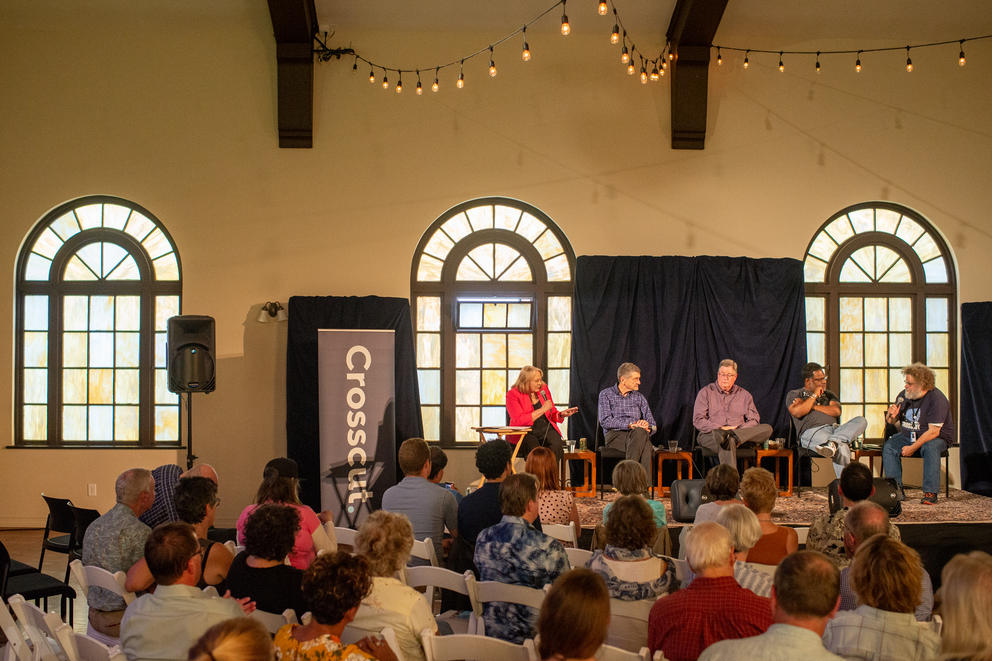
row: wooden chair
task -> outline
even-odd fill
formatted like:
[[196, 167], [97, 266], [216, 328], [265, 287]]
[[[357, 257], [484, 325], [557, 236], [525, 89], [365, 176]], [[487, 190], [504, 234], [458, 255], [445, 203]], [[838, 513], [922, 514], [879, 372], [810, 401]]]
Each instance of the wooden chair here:
[[257, 620], [263, 624], [270, 634], [274, 634], [283, 626], [287, 624], [297, 624], [298, 620], [294, 609], [288, 608], [281, 613], [274, 613], [256, 609], [248, 616]]
[[475, 581], [474, 576], [470, 584], [474, 582], [475, 601], [473, 605], [473, 612], [469, 626], [471, 631], [478, 635], [485, 635], [485, 624], [482, 616], [484, 603], [493, 602], [506, 602], [519, 604], [540, 610], [545, 596], [545, 590], [541, 589], [492, 581]]
[[396, 657], [398, 661], [404, 661], [405, 657], [402, 655], [398, 641], [394, 630], [390, 627], [384, 627], [378, 631], [365, 629], [351, 625], [347, 625], [344, 629], [341, 635], [341, 642], [346, 645], [356, 643], [360, 640], [368, 636], [381, 635]]
[[[89, 587], [99, 587], [120, 596], [128, 606], [136, 597], [135, 593], [129, 591], [124, 588], [126, 576], [123, 571], [112, 573], [100, 567], [83, 565], [81, 560], [76, 559], [69, 564], [73, 575], [76, 579], [84, 593], [88, 594]], [[119, 645], [119, 639], [102, 633], [96, 630], [87, 622], [87, 635], [96, 640], [108, 646]]]
[[421, 634], [427, 661], [453, 661], [457, 660], [476, 661], [538, 661], [532, 640], [525, 640], [523, 644], [519, 645], [500, 640], [479, 635], [463, 634], [436, 636], [428, 631]]
[[593, 552], [584, 549], [574, 548], [566, 548], [565, 550], [569, 559], [570, 567], [575, 568], [584, 567], [593, 554]]

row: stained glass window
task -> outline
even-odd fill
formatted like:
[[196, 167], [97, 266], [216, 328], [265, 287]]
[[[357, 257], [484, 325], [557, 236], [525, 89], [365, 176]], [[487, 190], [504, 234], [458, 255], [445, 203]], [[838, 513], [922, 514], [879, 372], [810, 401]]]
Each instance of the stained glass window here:
[[847, 208], [828, 220], [810, 242], [805, 258], [807, 358], [826, 366], [831, 388], [841, 397], [844, 418], [863, 414], [868, 420], [867, 439], [881, 439], [884, 431], [883, 411], [903, 387], [902, 366], [921, 361], [934, 369], [938, 387], [955, 403], [957, 385], [953, 377], [956, 334], [956, 287], [947, 245], [929, 222], [920, 215], [899, 205], [872, 203]]
[[537, 209], [517, 201], [503, 198], [489, 198], [461, 204], [439, 217], [424, 234], [413, 260], [412, 275], [419, 385], [425, 437], [448, 444], [479, 441], [473, 427], [506, 425], [505, 396], [525, 364], [541, 367], [557, 404], [568, 405], [571, 343], [571, 302], [574, 255], [565, 236], [553, 221]]
[[167, 318], [179, 314], [181, 286], [179, 259], [172, 241], [163, 226], [145, 209], [119, 198], [95, 196], [64, 204], [43, 218], [30, 233], [18, 258], [17, 377], [21, 385], [17, 390], [16, 443], [54, 446], [178, 444], [179, 438], [179, 400], [167, 387], [165, 341]]

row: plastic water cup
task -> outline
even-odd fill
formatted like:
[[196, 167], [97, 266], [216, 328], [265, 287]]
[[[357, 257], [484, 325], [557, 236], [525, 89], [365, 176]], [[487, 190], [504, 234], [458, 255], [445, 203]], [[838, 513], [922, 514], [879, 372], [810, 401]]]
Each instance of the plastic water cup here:
[[678, 452], [679, 448], [679, 440], [668, 440], [668, 447], [670, 453]]

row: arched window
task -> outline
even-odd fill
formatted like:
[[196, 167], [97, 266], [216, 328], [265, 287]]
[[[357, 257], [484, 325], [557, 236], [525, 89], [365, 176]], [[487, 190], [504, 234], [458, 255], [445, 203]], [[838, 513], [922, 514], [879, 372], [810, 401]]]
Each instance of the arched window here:
[[426, 438], [451, 442], [478, 441], [474, 426], [506, 425], [505, 394], [524, 365], [532, 364], [542, 369], [557, 404], [568, 404], [571, 345], [571, 301], [575, 256], [564, 234], [548, 216], [530, 205], [507, 198], [485, 198], [465, 202], [445, 212], [426, 230], [413, 258], [411, 281], [422, 414]]
[[167, 318], [180, 314], [181, 270], [179, 256], [167, 231], [151, 213], [135, 204], [115, 197], [91, 196], [69, 202], [48, 213], [28, 234], [18, 257], [16, 303], [15, 444], [71, 447], [176, 445], [179, 441], [179, 397], [168, 390], [165, 353]]
[[884, 431], [883, 411], [903, 387], [901, 368], [914, 361], [924, 362], [936, 372], [936, 386], [949, 397], [952, 407], [956, 404], [956, 276], [948, 246], [930, 223], [918, 213], [897, 204], [877, 202], [854, 205], [837, 213], [824, 224], [811, 241], [804, 257], [808, 359], [826, 365], [831, 387], [841, 398], [845, 417], [864, 414], [869, 423], [866, 438], [880, 439]]

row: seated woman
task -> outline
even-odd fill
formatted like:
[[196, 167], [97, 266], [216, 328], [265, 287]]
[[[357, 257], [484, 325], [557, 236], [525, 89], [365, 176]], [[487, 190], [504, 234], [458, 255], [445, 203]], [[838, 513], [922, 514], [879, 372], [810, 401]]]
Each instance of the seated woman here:
[[538, 495], [539, 509], [539, 517], [542, 524], [548, 523], [565, 525], [571, 523], [574, 527], [577, 541], [581, 534], [578, 513], [572, 492], [559, 489], [558, 462], [554, 454], [550, 449], [543, 447], [536, 447], [527, 456], [525, 471], [538, 477], [539, 487]]
[[[859, 545], [849, 569], [850, 583], [860, 604], [855, 610], [838, 612], [828, 623], [822, 637], [824, 645], [828, 650], [847, 659], [935, 659], [939, 654], [940, 636], [936, 631], [917, 622], [914, 612], [919, 602], [923, 568], [918, 553], [902, 543], [879, 533]], [[867, 631], [879, 633], [875, 635], [865, 635]]]
[[292, 548], [300, 526], [297, 512], [286, 505], [266, 504], [257, 508], [247, 519], [244, 526], [245, 549], [235, 557], [228, 572], [226, 584], [234, 598], [250, 597], [255, 603], [258, 610], [280, 614], [287, 608], [293, 608], [299, 618], [306, 610], [301, 591], [302, 570], [283, 563]]
[[992, 556], [983, 551], [973, 551], [967, 554], [958, 554], [945, 565], [941, 574], [941, 586], [936, 595], [940, 614], [943, 620], [940, 658], [982, 661], [992, 660]]
[[420, 592], [404, 584], [395, 577], [396, 572], [406, 565], [414, 539], [412, 526], [406, 515], [378, 510], [371, 514], [361, 526], [356, 539], [356, 552], [368, 561], [372, 577], [372, 590], [365, 597], [352, 623], [357, 627], [377, 631], [387, 626], [394, 630], [404, 658], [413, 661], [425, 660], [419, 633], [425, 629], [438, 630], [430, 607]]
[[[193, 526], [200, 545], [202, 572], [198, 587], [215, 586], [222, 595], [225, 591], [224, 583], [233, 559], [231, 552], [223, 545], [207, 538], [208, 529], [214, 525], [216, 510], [220, 503], [217, 493], [217, 484], [210, 479], [203, 477], [187, 477], [179, 480], [175, 488], [175, 504], [180, 520]], [[153, 585], [154, 580], [143, 557], [128, 570], [124, 588], [131, 591], [147, 590]]]
[[643, 497], [634, 495], [620, 497], [610, 510], [606, 524], [606, 549], [594, 551], [586, 566], [601, 576], [604, 580], [611, 597], [627, 601], [656, 598], [671, 591], [676, 584], [674, 563], [664, 558], [654, 555], [651, 550], [657, 531], [654, 514]]
[[740, 484], [741, 494], [745, 505], [755, 513], [761, 525], [762, 536], [748, 554], [748, 561], [762, 564], [777, 565], [784, 557], [798, 550], [798, 535], [794, 528], [775, 525], [771, 520], [771, 514], [777, 498], [778, 490], [774, 477], [770, 472], [762, 468], [753, 467], [746, 470]]
[[297, 512], [300, 523], [293, 548], [289, 556], [290, 562], [297, 569], [305, 570], [316, 556], [318, 550], [331, 551], [337, 550], [336, 541], [329, 536], [317, 514], [310, 508], [302, 504], [299, 498], [298, 464], [293, 460], [286, 458], [277, 458], [269, 461], [263, 472], [263, 480], [257, 491], [255, 504], [247, 506], [241, 513], [237, 521], [237, 538], [239, 544], [244, 545], [244, 526], [248, 517], [260, 504], [273, 503], [290, 506]]
[[559, 411], [555, 407], [549, 391], [543, 380], [543, 372], [534, 366], [525, 366], [521, 370], [515, 382], [506, 395], [506, 405], [510, 426], [524, 426], [533, 428], [517, 443], [522, 443], [518, 455], [524, 459], [534, 447], [549, 447], [560, 461], [563, 454], [563, 443], [561, 433], [557, 424], [577, 411], [577, 406]]
[[271, 636], [260, 621], [254, 619], [243, 617], [223, 621], [207, 629], [190, 649], [188, 655], [188, 661], [270, 661], [275, 659]]
[[706, 473], [705, 484], [713, 500], [698, 506], [693, 523], [697, 524], [715, 519], [721, 507], [728, 504], [742, 504], [737, 498], [740, 482], [740, 475], [735, 467], [725, 464], [719, 464]]
[[[622, 496], [633, 495], [644, 497], [654, 514], [656, 526], [660, 529], [667, 526], [666, 510], [663, 502], [646, 498], [649, 488], [648, 477], [643, 467], [639, 462], [632, 460], [621, 460], [616, 466], [612, 474], [612, 483], [614, 487]], [[603, 518], [604, 524], [613, 503], [607, 503], [603, 511]]]
[[288, 624], [279, 629], [274, 639], [276, 659], [290, 661], [363, 661], [367, 659], [378, 659], [382, 661], [396, 661], [397, 657], [379, 636], [366, 638], [355, 644], [342, 645], [340, 636], [346, 625], [353, 620], [362, 600], [371, 591], [372, 583], [366, 558], [342, 552], [333, 552], [320, 555], [304, 573], [302, 583], [303, 597], [313, 617], [307, 625]]
[[610, 623], [610, 598], [602, 579], [592, 571], [584, 569], [575, 569], [559, 576], [544, 599], [540, 612], [537, 626], [539, 634], [538, 654], [543, 661], [593, 661], [596, 653], [605, 641]]

